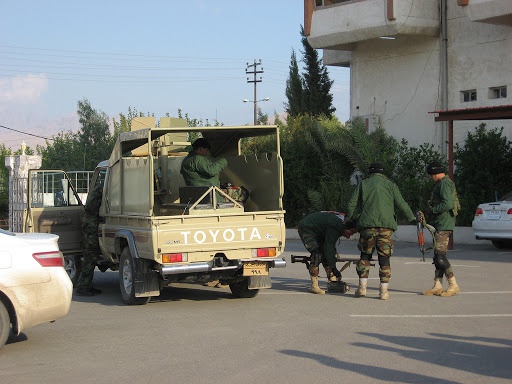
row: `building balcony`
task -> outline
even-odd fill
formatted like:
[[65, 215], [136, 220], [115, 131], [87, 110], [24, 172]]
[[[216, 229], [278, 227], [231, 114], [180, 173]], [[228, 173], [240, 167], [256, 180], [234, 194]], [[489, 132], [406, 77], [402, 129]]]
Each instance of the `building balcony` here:
[[512, 26], [512, 0], [458, 0], [458, 4], [462, 6], [469, 20], [473, 22], [479, 22], [493, 24]]
[[439, 2], [435, 0], [412, 1], [408, 0], [350, 0], [346, 1], [326, 0], [305, 0], [304, 4], [305, 14], [305, 32], [308, 37], [308, 41], [313, 48], [320, 49], [348, 51], [353, 51], [356, 43], [384, 37], [395, 37], [402, 35], [439, 36]]

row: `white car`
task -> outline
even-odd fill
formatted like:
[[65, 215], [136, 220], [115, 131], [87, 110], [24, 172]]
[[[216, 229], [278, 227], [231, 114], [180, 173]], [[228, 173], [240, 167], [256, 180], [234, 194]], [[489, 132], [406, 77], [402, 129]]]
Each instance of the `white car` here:
[[480, 204], [476, 210], [472, 224], [473, 231], [476, 239], [491, 240], [494, 246], [498, 248], [512, 248], [512, 191], [499, 200], [495, 202]]
[[14, 233], [0, 229], [0, 349], [4, 346], [11, 333], [18, 335], [23, 330], [42, 323], [51, 322], [67, 315], [72, 299], [72, 283], [64, 267], [64, 260], [57, 243], [59, 236], [46, 233]]

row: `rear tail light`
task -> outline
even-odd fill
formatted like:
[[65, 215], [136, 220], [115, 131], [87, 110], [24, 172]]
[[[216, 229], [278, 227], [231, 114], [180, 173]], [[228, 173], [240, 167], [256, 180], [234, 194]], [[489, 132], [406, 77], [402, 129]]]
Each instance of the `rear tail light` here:
[[271, 247], [273, 248], [261, 248], [253, 250], [253, 257], [275, 257], [277, 253], [275, 247]]
[[512, 214], [512, 208], [509, 208], [507, 212], [507, 214]]
[[478, 207], [480, 208], [477, 208], [474, 215], [477, 216], [481, 215], [482, 213], [483, 215], [483, 211], [482, 208]]
[[186, 253], [183, 254], [179, 253], [165, 253], [167, 254], [162, 254], [162, 263], [169, 263], [184, 262], [188, 261], [188, 254]]
[[64, 267], [64, 261], [62, 253], [59, 251], [53, 251], [49, 252], [33, 253], [33, 257], [41, 266], [46, 267]]

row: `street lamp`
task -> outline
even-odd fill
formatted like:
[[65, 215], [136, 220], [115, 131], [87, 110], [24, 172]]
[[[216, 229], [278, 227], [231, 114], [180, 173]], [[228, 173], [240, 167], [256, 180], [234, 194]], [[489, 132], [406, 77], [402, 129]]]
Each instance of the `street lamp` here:
[[265, 98], [260, 100], [253, 100], [243, 99], [244, 104], [245, 103], [250, 102], [254, 103], [254, 125], [257, 125], [257, 103], [263, 101], [268, 101], [271, 99], [268, 97]]

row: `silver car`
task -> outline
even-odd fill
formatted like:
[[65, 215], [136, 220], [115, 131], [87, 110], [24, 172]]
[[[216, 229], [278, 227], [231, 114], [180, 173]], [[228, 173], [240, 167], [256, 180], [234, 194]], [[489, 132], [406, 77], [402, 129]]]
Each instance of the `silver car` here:
[[17, 335], [23, 330], [45, 322], [51, 322], [67, 315], [70, 307], [72, 296], [72, 283], [64, 267], [64, 260], [57, 243], [59, 236], [47, 233], [14, 233], [0, 229], [0, 349], [4, 346], [11, 333]]
[[510, 192], [498, 201], [494, 202], [480, 204], [476, 210], [472, 226], [475, 237], [480, 240], [491, 240], [494, 246], [498, 248], [512, 248], [512, 192]]

